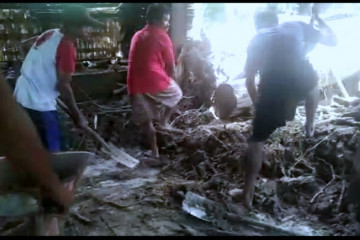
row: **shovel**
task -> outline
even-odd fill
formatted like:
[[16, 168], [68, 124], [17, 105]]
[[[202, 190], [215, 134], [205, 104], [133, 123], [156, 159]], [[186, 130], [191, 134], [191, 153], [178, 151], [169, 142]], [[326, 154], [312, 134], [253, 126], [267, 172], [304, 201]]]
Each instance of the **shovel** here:
[[[136, 167], [138, 165], [139, 161], [128, 154], [122, 150], [110, 143], [106, 143], [102, 137], [95, 131], [88, 126], [86, 126], [85, 131], [93, 136], [103, 147], [102, 151], [111, 157], [111, 159], [127, 167], [132, 168]], [[57, 99], [57, 101], [60, 107], [70, 116], [71, 116], [70, 112], [66, 105], [59, 99]]]

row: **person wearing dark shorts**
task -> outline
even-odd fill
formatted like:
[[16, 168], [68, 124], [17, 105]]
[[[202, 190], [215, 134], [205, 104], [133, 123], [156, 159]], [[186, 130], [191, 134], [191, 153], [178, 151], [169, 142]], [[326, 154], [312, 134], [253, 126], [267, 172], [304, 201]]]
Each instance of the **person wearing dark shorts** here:
[[[249, 140], [249, 154], [246, 166], [246, 172], [244, 188], [244, 204], [247, 208], [251, 208], [255, 182], [262, 164], [262, 149], [265, 140], [278, 128], [286, 125], [286, 121], [290, 121], [294, 119], [298, 102], [306, 99], [305, 107], [306, 113], [305, 133], [307, 137], [312, 137], [314, 132], [314, 120], [318, 99], [317, 76], [316, 72], [305, 55], [319, 43], [329, 46], [335, 46], [337, 42], [335, 34], [333, 32], [318, 15], [317, 11], [313, 11], [311, 24], [307, 24], [299, 21], [293, 22], [285, 22], [279, 26], [277, 16], [274, 12], [263, 10], [255, 13], [255, 26], [257, 30], [257, 34], [251, 41], [248, 47], [247, 59], [245, 68], [246, 78], [246, 85], [248, 92], [255, 107], [255, 116], [253, 122], [253, 133]], [[255, 75], [259, 73], [260, 79], [260, 83], [257, 91], [255, 84]], [[316, 21], [320, 29], [315, 29], [312, 23]]]
[[47, 150], [51, 152], [55, 152], [60, 150], [61, 143], [62, 141], [59, 122], [59, 119], [57, 111], [49, 111], [43, 112], [30, 109], [24, 108], [30, 117], [33, 121], [44, 146]]

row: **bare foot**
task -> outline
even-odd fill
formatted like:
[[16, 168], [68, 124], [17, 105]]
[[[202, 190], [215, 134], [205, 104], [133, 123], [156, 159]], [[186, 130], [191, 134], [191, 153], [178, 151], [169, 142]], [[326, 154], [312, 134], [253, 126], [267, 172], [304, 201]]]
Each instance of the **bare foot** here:
[[315, 129], [314, 124], [305, 124], [305, 134], [306, 138], [312, 138], [314, 135], [314, 131]]
[[254, 184], [248, 184], [252, 186], [253, 187], [245, 187], [243, 193], [243, 197], [242, 201], [244, 206], [245, 207], [249, 210], [251, 210], [252, 206], [253, 196], [254, 188]]
[[243, 202], [243, 206], [248, 210], [251, 210], [252, 208], [252, 198], [251, 200], [248, 196], [247, 198], [244, 194]]
[[157, 158], [159, 158], [159, 154], [158, 147], [157, 146], [153, 146], [152, 151], [152, 157]]
[[164, 124], [166, 125], [159, 125], [158, 127], [161, 132], [161, 130], [166, 131], [173, 132], [182, 133], [183, 131], [176, 128], [168, 124]]
[[171, 130], [174, 128], [168, 123], [163, 124], [165, 123], [163, 123], [159, 125], [159, 128], [165, 130]]

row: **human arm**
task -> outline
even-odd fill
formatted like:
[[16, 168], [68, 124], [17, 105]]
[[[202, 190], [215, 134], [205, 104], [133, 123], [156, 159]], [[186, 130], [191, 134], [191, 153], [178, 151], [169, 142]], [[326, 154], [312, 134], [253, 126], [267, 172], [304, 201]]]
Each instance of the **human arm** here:
[[251, 73], [252, 74], [248, 73], [246, 75], [246, 87], [253, 104], [255, 105], [257, 97], [257, 91], [255, 81], [255, 74]]
[[318, 5], [315, 4], [312, 9], [312, 18], [311, 16], [310, 26], [313, 27], [313, 24], [316, 22], [318, 26], [320, 33], [319, 39], [318, 42], [324, 45], [329, 46], [336, 46], [337, 44], [337, 39], [336, 35], [332, 29], [319, 17], [319, 12]]
[[319, 28], [321, 32], [321, 37], [320, 35], [319, 43], [320, 43], [327, 46], [336, 46], [337, 44], [337, 39], [336, 35], [332, 29], [319, 17], [315, 18], [318, 24]]
[[70, 84], [72, 79], [72, 75], [63, 71], [62, 69], [58, 69], [58, 87], [60, 94], [60, 99], [62, 100], [69, 110], [70, 115], [77, 127], [81, 128], [85, 128], [88, 124], [88, 122], [78, 108], [76, 104], [75, 98]]
[[255, 105], [257, 97], [257, 90], [256, 86], [255, 77], [260, 67], [261, 60], [261, 56], [260, 55], [261, 51], [260, 47], [257, 43], [257, 39], [255, 37], [250, 43], [247, 52], [247, 57], [244, 70], [243, 72], [246, 80], [246, 87], [249, 95], [254, 105]]
[[[33, 124], [31, 120], [26, 113], [16, 102], [8, 85], [0, 74], [0, 113], [1, 117], [0, 132], [0, 145], [3, 152], [15, 171], [19, 172], [19, 175], [27, 179], [26, 176], [29, 176], [32, 181], [41, 188], [43, 193], [62, 206], [65, 207], [69, 206], [73, 199], [73, 195], [63, 187], [58, 177], [52, 169], [50, 165], [49, 154], [44, 148]], [[26, 180], [28, 184], [30, 183]]]
[[76, 61], [76, 50], [72, 44], [68, 41], [62, 41], [59, 45], [57, 51], [56, 63], [58, 82], [58, 89], [60, 94], [60, 98], [68, 108], [71, 117], [79, 128], [85, 128], [88, 124], [86, 119], [77, 107], [74, 95], [71, 87], [72, 75], [75, 71]]

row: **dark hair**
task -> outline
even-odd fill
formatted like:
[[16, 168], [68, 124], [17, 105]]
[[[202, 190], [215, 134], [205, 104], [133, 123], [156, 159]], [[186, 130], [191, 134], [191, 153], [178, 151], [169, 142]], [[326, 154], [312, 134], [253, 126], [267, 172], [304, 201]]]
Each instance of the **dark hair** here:
[[66, 5], [63, 9], [62, 13], [63, 27], [66, 28], [79, 28], [85, 25], [83, 18], [86, 13], [87, 9], [83, 7], [78, 5]]
[[270, 27], [276, 25], [278, 25], [278, 19], [277, 15], [274, 11], [266, 10], [261, 10], [257, 12], [256, 11], [254, 18], [256, 29], [260, 29], [266, 27]]
[[153, 3], [148, 6], [146, 14], [146, 19], [149, 24], [153, 24], [159, 22], [161, 22], [164, 15], [166, 14], [170, 14], [170, 10], [166, 5], [159, 3]]

